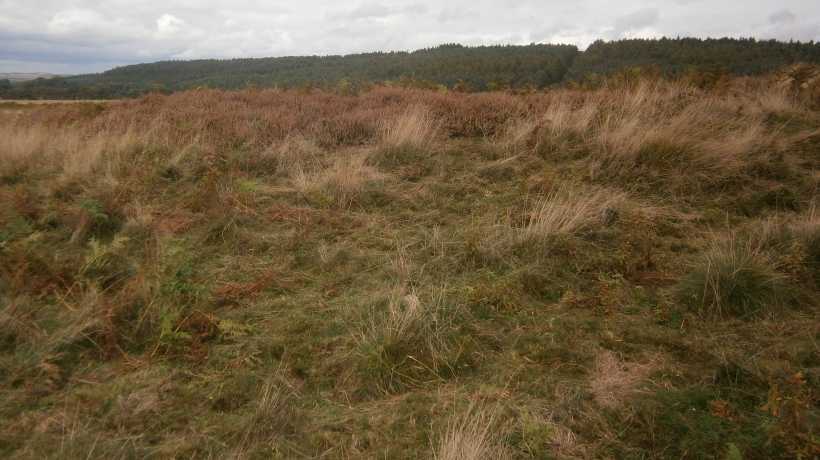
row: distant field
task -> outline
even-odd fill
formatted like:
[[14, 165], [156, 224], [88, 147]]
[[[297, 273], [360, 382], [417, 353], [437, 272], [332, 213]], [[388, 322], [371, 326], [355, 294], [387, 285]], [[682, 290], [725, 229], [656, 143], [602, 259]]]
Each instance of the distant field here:
[[785, 77], [733, 78], [722, 74], [672, 82], [639, 70], [556, 91], [465, 93], [375, 88], [354, 96], [311, 89], [222, 91], [198, 90], [89, 104], [34, 101], [24, 112], [0, 111], [0, 458], [75, 458], [580, 459], [733, 459], [818, 458], [820, 448], [820, 86], [803, 66]]
[[0, 114], [5, 113], [13, 113], [18, 115], [38, 109], [50, 107], [65, 106], [89, 106], [85, 109], [91, 108], [94, 110], [100, 110], [104, 104], [107, 104], [111, 101], [103, 100], [6, 100], [0, 99]]
[[10, 104], [33, 105], [63, 104], [97, 103], [106, 103], [110, 101], [106, 100], [10, 100], [0, 99], [0, 104]]
[[47, 73], [18, 73], [13, 72], [11, 73], [0, 73], [0, 79], [7, 79], [13, 82], [19, 82], [24, 81], [33, 80], [37, 78], [49, 78], [59, 76], [69, 76], [67, 75], [63, 75]]

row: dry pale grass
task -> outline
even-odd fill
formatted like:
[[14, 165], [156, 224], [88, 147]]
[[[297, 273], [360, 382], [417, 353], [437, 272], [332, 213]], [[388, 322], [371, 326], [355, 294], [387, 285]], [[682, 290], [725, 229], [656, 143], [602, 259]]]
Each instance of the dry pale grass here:
[[[15, 350], [0, 356], [0, 372], [12, 381], [38, 373], [50, 380], [60, 380], [59, 368], [50, 362], [58, 359], [62, 349], [84, 342], [102, 330], [104, 318], [99, 313], [104, 310], [105, 299], [100, 289], [90, 288], [83, 291], [77, 301], [58, 306], [62, 311], [55, 313], [50, 311], [52, 329], [47, 330], [30, 328], [19, 322], [23, 320], [16, 301], [9, 302], [9, 306], [0, 311], [0, 325], [10, 328], [5, 334], [19, 334], [25, 341], [19, 344]], [[30, 317], [24, 319], [31, 321]]]
[[158, 140], [150, 133], [136, 131], [131, 127], [122, 132], [113, 132], [105, 129], [88, 133], [76, 127], [69, 126], [49, 129], [43, 126], [0, 125], [0, 137], [4, 137], [4, 142], [0, 144], [0, 177], [9, 175], [35, 165], [48, 169], [55, 168], [60, 172], [55, 179], [58, 184], [74, 181], [99, 181], [103, 175], [113, 177], [111, 172], [118, 169], [123, 163], [130, 164], [129, 156], [135, 145], [159, 145]]
[[323, 151], [316, 145], [315, 141], [300, 135], [295, 134], [287, 137], [283, 142], [272, 145], [258, 154], [259, 160], [274, 167], [276, 172], [289, 176], [305, 171], [310, 171], [318, 169], [321, 166], [324, 155]]
[[325, 194], [332, 197], [336, 206], [345, 209], [350, 207], [359, 197], [367, 184], [382, 181], [387, 177], [366, 163], [370, 154], [367, 152], [336, 157], [330, 167], [321, 174], [320, 187]]
[[481, 460], [510, 459], [514, 458], [512, 451], [504, 445], [503, 431], [498, 431], [497, 410], [483, 409], [472, 403], [463, 413], [453, 416], [446, 432], [439, 442], [434, 458], [438, 460]]
[[542, 116], [547, 128], [552, 132], [556, 134], [577, 133], [584, 134], [594, 126], [606, 94], [602, 92], [595, 92], [590, 94], [581, 101], [575, 101], [571, 94], [567, 94], [557, 100], [549, 106]]
[[435, 149], [440, 137], [438, 123], [426, 107], [417, 106], [409, 109], [393, 120], [388, 121], [383, 125], [380, 138], [381, 148], [375, 159], [377, 163], [386, 165], [391, 164], [405, 164], [430, 155]]
[[330, 164], [325, 169], [319, 166], [318, 160], [305, 165], [301, 164], [296, 164], [289, 166], [292, 187], [300, 194], [308, 196], [318, 191], [324, 196], [329, 205], [338, 209], [348, 209], [357, 202], [366, 186], [382, 182], [388, 177], [367, 164], [370, 154], [366, 151], [349, 154], [337, 155], [329, 160]]
[[643, 85], [632, 91], [617, 92], [608, 103], [612, 111], [602, 123], [595, 138], [598, 146], [594, 153], [598, 159], [607, 163], [611, 173], [627, 173], [642, 164], [669, 170], [678, 170], [683, 173], [693, 171], [713, 178], [737, 171], [766, 140], [762, 122], [756, 118], [739, 119], [734, 112], [736, 103], [732, 98], [710, 95], [697, 97], [693, 94], [683, 93], [683, 99], [686, 103], [681, 110], [670, 104], [680, 90], [667, 84], [659, 88]]
[[638, 385], [646, 376], [651, 369], [652, 364], [641, 364], [633, 362], [625, 362], [618, 358], [612, 351], [602, 350], [596, 355], [594, 372], [591, 384], [591, 389], [598, 404], [604, 407], [618, 407], [635, 392]]
[[408, 147], [422, 149], [432, 146], [435, 142], [438, 128], [429, 111], [421, 107], [414, 107], [402, 114], [395, 120], [386, 124], [383, 129], [382, 136], [382, 141], [387, 147], [394, 148], [399, 148]]
[[294, 426], [297, 422], [298, 414], [293, 401], [297, 394], [297, 388], [281, 375], [281, 370], [277, 370], [277, 374], [266, 378], [261, 384], [261, 393], [255, 402], [251, 416], [244, 420], [240, 435], [232, 450], [224, 458], [234, 459], [255, 458], [258, 453], [253, 450], [261, 445], [266, 445], [289, 430], [293, 430]]
[[789, 85], [785, 82], [778, 84], [773, 84], [766, 87], [758, 87], [750, 90], [740, 91], [736, 94], [739, 108], [744, 109], [751, 110], [755, 116], [759, 116], [767, 111], [780, 112], [789, 112], [800, 110], [799, 103], [793, 96], [789, 94]]
[[0, 144], [0, 178], [7, 177], [24, 168], [32, 161], [42, 161], [41, 157], [49, 138], [49, 134], [44, 127], [36, 126], [22, 127], [13, 125], [0, 125], [0, 136], [3, 140]]
[[495, 142], [494, 148], [508, 156], [528, 150], [547, 157], [583, 158], [578, 167], [587, 167], [591, 178], [619, 179], [639, 176], [652, 178], [672, 190], [701, 182], [722, 183], [758, 159], [761, 152], [781, 148], [773, 144], [766, 127], [766, 115], [774, 111], [792, 113], [802, 109], [783, 88], [773, 84], [742, 87], [724, 93], [704, 91], [678, 82], [645, 81], [613, 90], [597, 90], [581, 95], [563, 91], [549, 96], [547, 102], [539, 102], [529, 117], [511, 122]]
[[[579, 444], [576, 434], [570, 429], [556, 421], [556, 413], [549, 410], [524, 411], [516, 421], [517, 429], [521, 434], [522, 451], [529, 455], [528, 458], [542, 458], [546, 455], [557, 456], [557, 458], [573, 458], [577, 455], [582, 454], [585, 446]], [[560, 401], [555, 404], [561, 406]], [[560, 399], [560, 395], [555, 396]], [[567, 417], [563, 417], [566, 421]]]
[[456, 95], [380, 89], [357, 98], [315, 92], [305, 99], [292, 92], [267, 91], [230, 93], [198, 91], [109, 103], [102, 114], [85, 120], [77, 108], [64, 107], [51, 118], [37, 110], [1, 124], [0, 175], [12, 174], [33, 160], [61, 168], [63, 181], [82, 181], [130, 160], [127, 155], [144, 149], [163, 148], [173, 153], [165, 166], [186, 170], [202, 164], [201, 158], [242, 144], [251, 148], [243, 157], [248, 164], [292, 177], [318, 169], [323, 147], [378, 142], [379, 154], [371, 158], [379, 164], [410, 162], [434, 152], [442, 137], [493, 133], [490, 148], [506, 158], [529, 150], [544, 155], [589, 155], [590, 168], [612, 178], [641, 171], [645, 164], [682, 179], [693, 171], [703, 178], [728, 175], [740, 170], [767, 141], [763, 120], [768, 112], [791, 112], [801, 108], [783, 85], [761, 84], [742, 86], [726, 93], [709, 93], [678, 83], [653, 81], [611, 90], [600, 90], [583, 93], [566, 91], [534, 96], [525, 102], [504, 94]]
[[574, 186], [561, 186], [554, 189], [540, 199], [533, 208], [529, 221], [525, 227], [521, 229], [520, 239], [525, 242], [533, 242], [541, 244], [550, 244], [557, 236], [568, 235], [594, 225], [600, 225], [604, 223], [609, 212], [626, 200], [626, 194], [622, 192], [615, 192], [599, 188], [582, 188]]
[[797, 242], [801, 245], [800, 250], [798, 253], [803, 262], [812, 266], [817, 266], [820, 262], [820, 205], [817, 200], [813, 200], [810, 204], [809, 209], [805, 212], [792, 224], [791, 229]]

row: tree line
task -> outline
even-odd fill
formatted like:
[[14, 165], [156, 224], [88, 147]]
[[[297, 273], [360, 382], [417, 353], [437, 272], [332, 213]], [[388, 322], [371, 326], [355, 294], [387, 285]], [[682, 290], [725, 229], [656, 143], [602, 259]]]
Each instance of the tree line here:
[[218, 60], [164, 61], [118, 67], [101, 73], [64, 77], [42, 78], [15, 84], [0, 79], [0, 97], [4, 99], [109, 99], [138, 96], [152, 92], [170, 93], [200, 87], [229, 90], [257, 87], [314, 87], [353, 92], [375, 85], [412, 86], [437, 90], [482, 91], [505, 89], [541, 89], [613, 74], [629, 68], [653, 65], [664, 75], [680, 75], [693, 69], [718, 69], [734, 75], [760, 75], [781, 67], [798, 63], [820, 64], [820, 43], [783, 42], [774, 40], [734, 39], [663, 38], [659, 39], [627, 39], [615, 41], [597, 40], [583, 52], [573, 45], [542, 44], [468, 47], [457, 44], [446, 44], [413, 52], [367, 53], [342, 56], [304, 56]]

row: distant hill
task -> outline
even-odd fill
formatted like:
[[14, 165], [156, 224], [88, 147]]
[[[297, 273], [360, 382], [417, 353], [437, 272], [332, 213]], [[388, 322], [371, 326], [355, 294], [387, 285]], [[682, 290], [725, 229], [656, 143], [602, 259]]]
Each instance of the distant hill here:
[[460, 88], [476, 91], [507, 87], [520, 88], [528, 85], [539, 88], [583, 80], [591, 75], [607, 75], [629, 68], [655, 63], [664, 75], [680, 74], [690, 69], [718, 68], [736, 75], [760, 75], [780, 67], [800, 62], [820, 64], [820, 43], [781, 42], [775, 40], [735, 39], [661, 38], [594, 42], [583, 52], [573, 45], [534, 44], [521, 46], [485, 46], [473, 47], [451, 44], [411, 52], [367, 53], [342, 56], [311, 56], [218, 60], [166, 61], [117, 67], [102, 73], [62, 77], [40, 78], [16, 83], [10, 78], [0, 76], [0, 97], [7, 99], [101, 99], [139, 96], [152, 91], [168, 93], [204, 86], [226, 90], [244, 89], [250, 86], [267, 87], [280, 86], [288, 88], [312, 83], [323, 87], [352, 88], [361, 83], [389, 82], [435, 88], [439, 85], [450, 89], [461, 82]]
[[6, 79], [13, 83], [14, 83], [32, 80], [39, 78], [65, 77], [70, 75], [68, 74], [37, 73], [25, 73], [13, 72], [11, 73], [0, 73], [0, 80]]
[[515, 88], [528, 84], [541, 87], [560, 82], [578, 52], [574, 45], [547, 45], [468, 47], [452, 44], [413, 52], [369, 53], [340, 56], [316, 56], [220, 60], [170, 61], [119, 67], [97, 75], [69, 77], [68, 83], [94, 84], [112, 87], [124, 93], [145, 89], [146, 85], [163, 84], [170, 92], [203, 85], [225, 89], [243, 89], [249, 84], [264, 86], [281, 85], [287, 87], [299, 86], [309, 82], [327, 82], [334, 85], [345, 79], [351, 83], [393, 80], [403, 76], [427, 80], [450, 88], [461, 80], [474, 89], [483, 90], [494, 77], [501, 76]]

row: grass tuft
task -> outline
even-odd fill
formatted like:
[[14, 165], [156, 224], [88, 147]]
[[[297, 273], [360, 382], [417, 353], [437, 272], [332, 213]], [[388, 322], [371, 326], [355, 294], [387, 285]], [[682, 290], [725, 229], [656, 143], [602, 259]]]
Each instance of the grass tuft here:
[[395, 120], [384, 125], [382, 130], [380, 146], [372, 160], [379, 166], [393, 166], [410, 164], [433, 154], [439, 141], [439, 126], [428, 110], [419, 107], [415, 107], [408, 110], [399, 116]]
[[676, 296], [681, 302], [691, 304], [705, 317], [716, 319], [735, 317], [749, 320], [767, 317], [773, 314], [784, 293], [784, 276], [778, 271], [775, 258], [769, 253], [754, 247], [748, 242], [740, 242], [733, 239], [715, 241], [701, 253], [692, 263], [690, 273], [680, 282], [675, 291]]
[[382, 392], [399, 393], [408, 388], [418, 387], [431, 382], [444, 382], [456, 372], [462, 360], [463, 349], [460, 345], [456, 320], [457, 311], [441, 296], [425, 303], [415, 292], [400, 297], [392, 296], [385, 310], [374, 312], [367, 327], [357, 334], [358, 350], [360, 361], [359, 373], [366, 386], [372, 385]]

